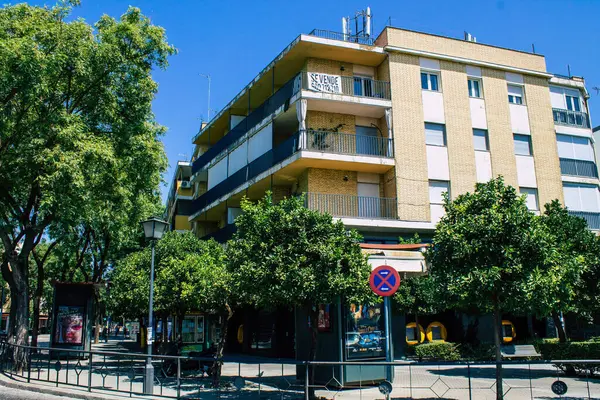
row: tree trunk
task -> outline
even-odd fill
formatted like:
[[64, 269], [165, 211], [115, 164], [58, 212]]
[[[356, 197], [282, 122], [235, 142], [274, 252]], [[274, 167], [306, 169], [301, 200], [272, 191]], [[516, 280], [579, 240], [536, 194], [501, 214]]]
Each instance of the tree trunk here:
[[223, 356], [227, 338], [229, 321], [233, 317], [234, 313], [230, 306], [227, 304], [225, 305], [227, 313], [222, 316], [221, 327], [221, 333], [214, 358], [215, 358], [213, 365], [211, 369], [212, 379], [212, 383], [213, 387], [218, 388], [220, 385], [220, 379], [223, 362]]
[[503, 400], [503, 393], [502, 370], [502, 361], [501, 346], [502, 342], [501, 337], [502, 321], [497, 298], [495, 296], [494, 301], [494, 336], [496, 351], [496, 400]]
[[415, 328], [417, 336], [417, 341], [419, 345], [421, 342], [421, 335], [419, 326], [419, 318], [418, 313], [415, 313], [415, 320], [416, 328]]
[[552, 312], [552, 317], [555, 327], [556, 327], [560, 343], [564, 343], [568, 340], [567, 339], [566, 333], [558, 312]]
[[[18, 261], [10, 264], [13, 266], [12, 273], [12, 277], [14, 285], [14, 290], [11, 290], [11, 313], [14, 306], [14, 322], [12, 325], [12, 329], [14, 336], [14, 343], [25, 347], [28, 343], [29, 335], [29, 301], [28, 278], [28, 266], [26, 263], [27, 259], [23, 257], [18, 257]], [[17, 372], [21, 372], [27, 367], [27, 352], [24, 348], [15, 347], [13, 355]]]
[[40, 312], [40, 308], [41, 296], [38, 296], [36, 292], [33, 303], [33, 320], [31, 347], [37, 347], [38, 343], [39, 325]]
[[[317, 357], [318, 333], [318, 310], [309, 305], [307, 308], [310, 320], [311, 341], [311, 345], [309, 353], [309, 361], [316, 361]], [[309, 399], [316, 399], [315, 390], [315, 368], [311, 366], [309, 373]]]

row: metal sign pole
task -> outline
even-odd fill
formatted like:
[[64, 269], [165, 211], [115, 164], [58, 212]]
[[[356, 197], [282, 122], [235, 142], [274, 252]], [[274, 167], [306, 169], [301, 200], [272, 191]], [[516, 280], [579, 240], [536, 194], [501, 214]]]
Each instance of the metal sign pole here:
[[[385, 325], [385, 339], [386, 361], [391, 363], [393, 360], [391, 341], [391, 300], [389, 296], [385, 296], [384, 299]], [[389, 382], [393, 382], [393, 366], [387, 366], [387, 379]]]

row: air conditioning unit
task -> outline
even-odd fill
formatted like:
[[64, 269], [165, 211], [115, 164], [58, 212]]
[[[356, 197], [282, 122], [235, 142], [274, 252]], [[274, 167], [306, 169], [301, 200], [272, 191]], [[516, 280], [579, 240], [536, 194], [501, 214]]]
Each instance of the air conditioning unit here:
[[181, 188], [185, 188], [188, 189], [192, 187], [192, 185], [190, 181], [182, 181], [180, 186]]

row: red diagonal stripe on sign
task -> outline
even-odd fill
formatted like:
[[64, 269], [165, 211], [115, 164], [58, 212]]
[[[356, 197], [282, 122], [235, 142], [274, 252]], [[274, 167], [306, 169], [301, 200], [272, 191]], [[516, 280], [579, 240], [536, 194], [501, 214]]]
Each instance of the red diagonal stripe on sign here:
[[[379, 290], [384, 284], [388, 283], [388, 281], [393, 275], [392, 273], [388, 273], [388, 275], [387, 277], [383, 277], [381, 274], [381, 272], [379, 272], [378, 275], [379, 276], [381, 280], [380, 284], [375, 287]], [[390, 287], [393, 285], [389, 284]]]

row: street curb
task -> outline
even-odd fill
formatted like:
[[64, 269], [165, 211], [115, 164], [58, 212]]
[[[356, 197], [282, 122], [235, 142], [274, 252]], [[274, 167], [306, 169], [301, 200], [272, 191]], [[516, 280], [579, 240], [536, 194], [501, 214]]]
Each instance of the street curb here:
[[[84, 393], [74, 390], [64, 390], [59, 388], [46, 386], [39, 386], [29, 383], [23, 383], [15, 380], [4, 373], [0, 373], [0, 385], [8, 388], [28, 391], [38, 393], [46, 394], [68, 398], [74, 398], [86, 400], [122, 399], [126, 397], [130, 399], [129, 395], [120, 396], [107, 393]], [[135, 395], [131, 398], [142, 400], [152, 399], [153, 397]]]

